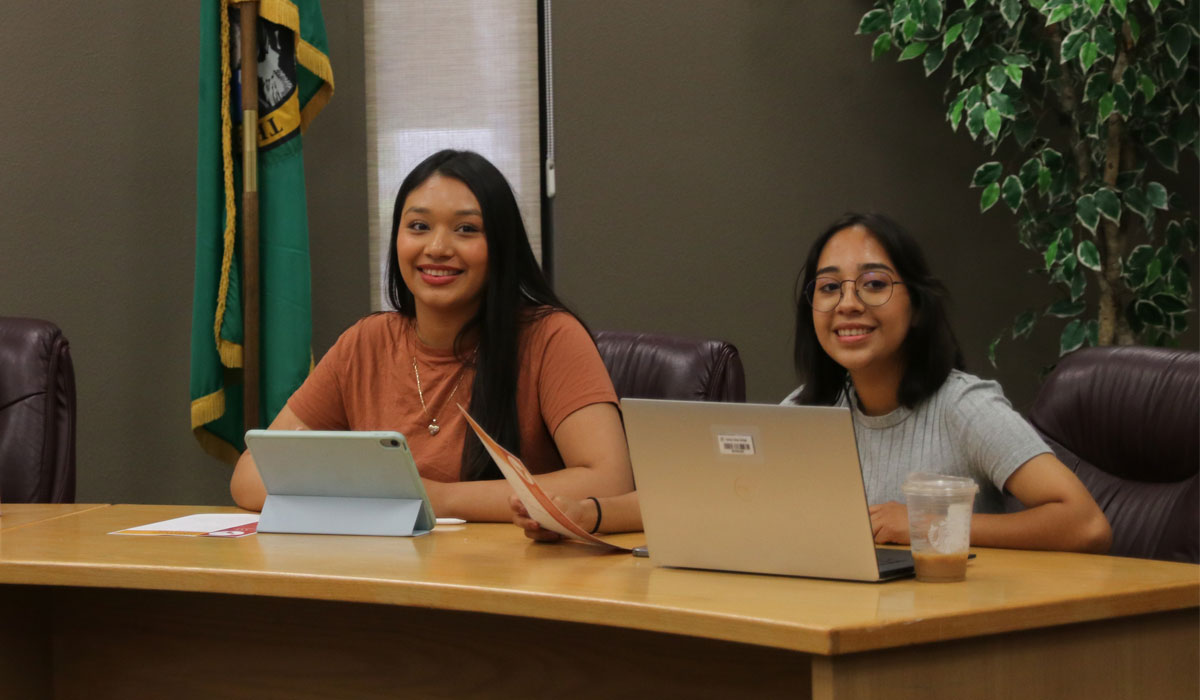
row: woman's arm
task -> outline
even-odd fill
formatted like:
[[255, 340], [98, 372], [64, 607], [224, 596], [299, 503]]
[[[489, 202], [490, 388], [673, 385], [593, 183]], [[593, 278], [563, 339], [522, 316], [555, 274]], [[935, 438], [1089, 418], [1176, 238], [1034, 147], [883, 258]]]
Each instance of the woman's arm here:
[[[626, 440], [617, 409], [612, 403], [595, 403], [576, 410], [562, 420], [553, 436], [556, 446], [565, 466], [562, 470], [535, 477], [544, 489], [568, 498], [583, 499], [589, 496], [609, 496], [629, 492], [634, 488]], [[513, 518], [508, 499], [513, 492], [505, 480], [446, 483], [425, 480], [425, 487], [437, 515], [441, 517], [457, 517], [472, 521], [508, 522]]]
[[[1009, 477], [1005, 486], [1027, 509], [1019, 512], [1007, 514], [974, 513], [971, 525], [971, 544], [979, 546], [1102, 553], [1108, 552], [1112, 538], [1111, 528], [1102, 511], [1077, 477], [1051, 453], [1043, 453], [1028, 460]], [[902, 503], [890, 502], [870, 507], [875, 542], [909, 544], [907, 509]]]
[[[230, 484], [231, 494], [235, 503], [240, 507], [248, 510], [261, 511], [266, 495], [265, 487], [250, 451], [246, 450], [239, 459], [235, 467]], [[308, 426], [302, 422], [286, 404], [268, 428], [274, 430], [309, 430]]]
[[[597, 517], [601, 519], [598, 533], [634, 532], [642, 530], [642, 521], [637, 492], [633, 491], [621, 495], [597, 498], [599, 506], [589, 498], [578, 500], [552, 496], [554, 503], [572, 520], [589, 532], [595, 529]], [[558, 533], [543, 528], [531, 518], [521, 502], [514, 493], [509, 502], [514, 524], [524, 529], [526, 536], [533, 540], [550, 542], [563, 539]]]

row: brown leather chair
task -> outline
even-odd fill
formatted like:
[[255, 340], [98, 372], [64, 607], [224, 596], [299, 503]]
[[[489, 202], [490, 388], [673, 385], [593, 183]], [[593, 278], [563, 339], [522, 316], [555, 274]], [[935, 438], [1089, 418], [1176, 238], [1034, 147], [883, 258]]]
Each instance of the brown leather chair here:
[[1138, 347], [1084, 348], [1061, 359], [1040, 390], [1028, 417], [1059, 457], [1080, 478], [1106, 514], [1114, 533], [1110, 553], [1116, 555], [1200, 563], [1200, 353], [1162, 348]]
[[599, 331], [594, 334], [597, 346], [613, 381], [618, 396], [622, 398], [647, 398], [726, 402], [745, 402], [745, 375], [738, 351], [732, 344], [719, 340], [686, 338], [660, 334], [610, 331]]
[[76, 397], [73, 366], [67, 341], [59, 328], [52, 323], [35, 319], [0, 317], [0, 503], [73, 502], [75, 497], [76, 448], [75, 443]]

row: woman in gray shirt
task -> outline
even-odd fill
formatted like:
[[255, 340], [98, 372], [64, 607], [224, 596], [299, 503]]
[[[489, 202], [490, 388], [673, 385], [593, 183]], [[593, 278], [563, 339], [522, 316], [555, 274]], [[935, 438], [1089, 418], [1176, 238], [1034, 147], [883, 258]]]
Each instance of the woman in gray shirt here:
[[[876, 542], [908, 543], [908, 520], [899, 487], [910, 471], [928, 471], [972, 477], [981, 487], [971, 528], [972, 545], [1102, 552], [1111, 544], [1111, 529], [1098, 506], [1076, 476], [1057, 459], [1029, 424], [1012, 409], [997, 384], [963, 372], [961, 352], [948, 320], [945, 288], [931, 275], [918, 244], [902, 227], [884, 216], [851, 214], [834, 223], [813, 243], [800, 278], [803, 294], [797, 305], [795, 359], [803, 385], [787, 398], [797, 404], [849, 406], [852, 410]], [[1003, 514], [1003, 491], [1013, 494], [1026, 508], [1018, 513]]]

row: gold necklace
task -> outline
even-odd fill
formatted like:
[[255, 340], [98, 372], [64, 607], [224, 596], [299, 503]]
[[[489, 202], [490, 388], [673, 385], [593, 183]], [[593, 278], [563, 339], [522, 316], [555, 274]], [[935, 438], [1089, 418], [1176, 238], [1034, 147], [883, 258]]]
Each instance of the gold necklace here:
[[[420, 402], [424, 413], [429, 418], [430, 422], [427, 428], [431, 436], [436, 436], [441, 429], [437, 417], [430, 414], [423, 396], [423, 391], [419, 374], [417, 359], [416, 360], [415, 354], [412, 360], [414, 373], [416, 380]], [[443, 405], [443, 408], [451, 401], [465, 375], [466, 364], [458, 371], [458, 378], [450, 394]]]

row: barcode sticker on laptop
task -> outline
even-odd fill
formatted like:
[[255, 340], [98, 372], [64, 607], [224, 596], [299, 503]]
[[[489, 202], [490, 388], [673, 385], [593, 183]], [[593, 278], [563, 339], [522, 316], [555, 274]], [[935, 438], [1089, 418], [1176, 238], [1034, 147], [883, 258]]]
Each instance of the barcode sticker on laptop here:
[[726, 455], [755, 455], [753, 436], [744, 434], [717, 434], [717, 439], [720, 453]]

